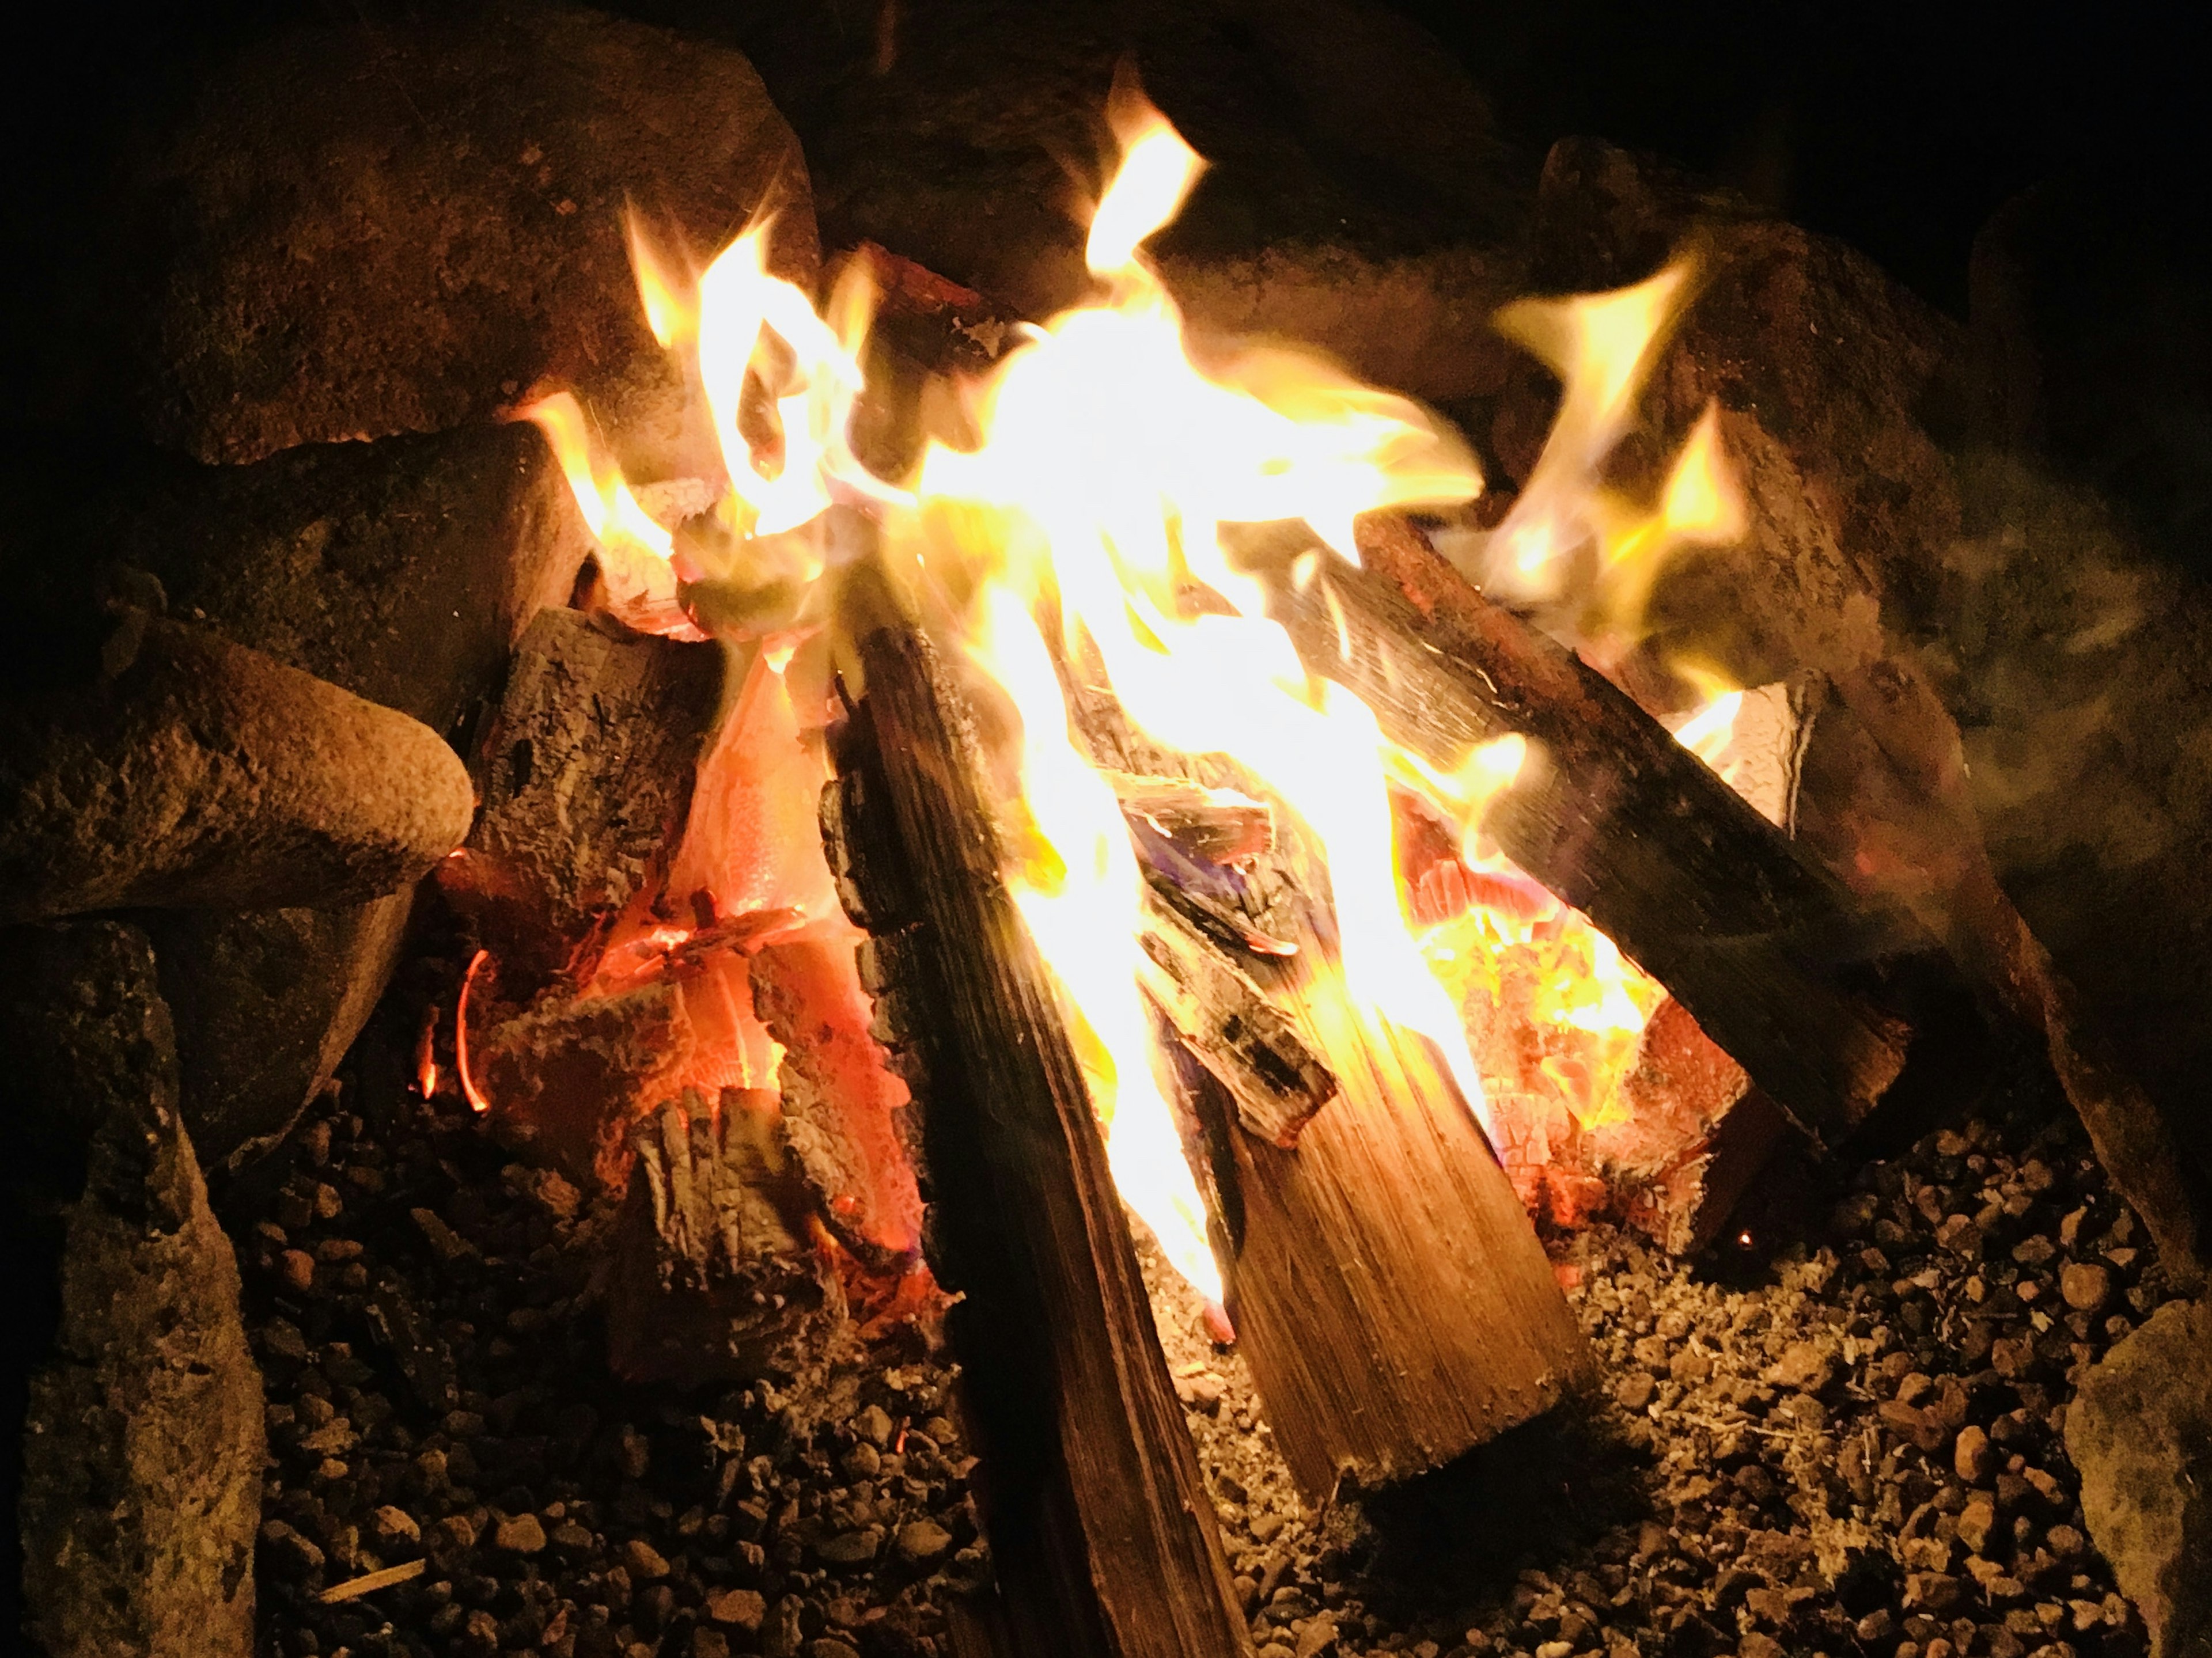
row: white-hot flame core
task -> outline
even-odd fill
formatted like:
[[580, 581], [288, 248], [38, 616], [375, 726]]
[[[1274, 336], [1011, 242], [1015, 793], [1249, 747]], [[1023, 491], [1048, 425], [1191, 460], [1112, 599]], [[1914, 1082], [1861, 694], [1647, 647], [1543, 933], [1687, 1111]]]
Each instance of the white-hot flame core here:
[[[1423, 950], [1449, 957], [1435, 929], [1417, 939], [1400, 895], [1390, 782], [1416, 790], [1461, 829], [1468, 871], [1486, 869], [1476, 846], [1482, 812], [1527, 757], [1518, 738], [1479, 748], [1446, 773], [1391, 745], [1358, 696], [1308, 672], [1284, 629], [1267, 618], [1267, 584], [1235, 564], [1223, 537], [1226, 527], [1301, 520], [1330, 554], [1356, 564], [1353, 519], [1381, 507], [1464, 503], [1482, 487], [1465, 446], [1414, 405], [1295, 350], [1251, 347], [1193, 361], [1177, 309], [1141, 250], [1181, 208], [1204, 163], [1155, 110], [1126, 102], [1115, 112], [1122, 161], [1093, 218], [1085, 252], [1100, 296], [1024, 333], [970, 400], [976, 447], [929, 446], [911, 493], [869, 475], [848, 437], [872, 300], [861, 262], [854, 262], [823, 314], [767, 268], [767, 225], [754, 225], [690, 282], [630, 227], [641, 306], [663, 345], [691, 355], [728, 476], [720, 516], [750, 569], [684, 571], [685, 577], [810, 582], [823, 571], [822, 536], [795, 535], [835, 502], [863, 507], [931, 573], [934, 595], [968, 594], [952, 630], [1018, 711], [1020, 792], [1006, 833], [1008, 887], [1064, 997], [1118, 1186], [1177, 1269], [1212, 1301], [1222, 1295], [1200, 1199], [1158, 1076], [1152, 1027], [1139, 990], [1144, 879], [1117, 799], [1077, 747], [1042, 616], [1055, 613], [1068, 662], [1096, 661], [1127, 717], [1154, 741], [1188, 753], [1227, 756], [1273, 792], [1303, 823], [1327, 862], [1343, 993], [1364, 1041], [1395, 1028], [1422, 1035], [1496, 1139], [1457, 1003]], [[1641, 580], [1667, 544], [1727, 534], [1738, 512], [1709, 413], [1653, 508], [1630, 513], [1596, 482], [1689, 280], [1679, 267], [1624, 293], [1509, 312], [1504, 323], [1560, 370], [1566, 386], [1559, 422], [1528, 489], [1486, 550], [1486, 569], [1501, 587], [1550, 597], [1570, 555], [1594, 543], [1601, 579]], [[617, 470], [596, 459], [580, 409], [563, 396], [533, 407], [635, 611], [673, 605], [673, 538], [641, 511]], [[1647, 1011], [1623, 987], [1643, 982], [1599, 937], [1591, 984], [1561, 990], [1556, 1021], [1632, 1040]], [[1288, 574], [1299, 592], [1328, 582], [1328, 554], [1301, 554]]]
[[1211, 1302], [1222, 1301], [1220, 1271], [1206, 1242], [1205, 1210], [1152, 1066], [1154, 1041], [1139, 990], [1140, 951], [1130, 924], [1141, 902], [1143, 878], [1117, 800], [1109, 785], [1079, 754], [1068, 738], [1060, 689], [1048, 647], [1032, 617], [1010, 589], [997, 586], [986, 592], [976, 641], [1021, 714], [1022, 805], [1038, 847], [1008, 871], [1009, 888], [1041, 955], [1058, 978], [1075, 1015], [1074, 1036], [1097, 1109], [1105, 1125], [1109, 1163], [1118, 1189], [1151, 1228], [1173, 1266]]

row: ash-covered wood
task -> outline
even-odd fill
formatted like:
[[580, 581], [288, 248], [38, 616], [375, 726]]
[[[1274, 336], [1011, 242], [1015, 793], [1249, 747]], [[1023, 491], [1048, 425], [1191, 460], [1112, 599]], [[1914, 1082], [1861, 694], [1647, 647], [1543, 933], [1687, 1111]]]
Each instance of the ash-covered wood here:
[[921, 1247], [921, 1202], [910, 1157], [907, 1085], [889, 1066], [886, 1051], [869, 1033], [872, 1012], [855, 969], [853, 939], [834, 936], [766, 945], [753, 955], [749, 975], [756, 1013], [784, 1052], [777, 1073], [781, 1144], [814, 1199], [823, 1224], [842, 1245], [874, 1272], [896, 1272], [911, 1265]]
[[519, 645], [499, 712], [480, 748], [482, 805], [464, 853], [440, 865], [440, 885], [507, 971], [521, 977], [586, 976], [600, 929], [665, 868], [690, 805], [701, 750], [720, 697], [724, 658], [717, 647], [652, 637], [619, 637], [578, 611], [548, 608], [533, 619]]
[[948, 1317], [986, 1459], [987, 1522], [1016, 1650], [1132, 1658], [1243, 1654], [1250, 1650], [1191, 1442], [1181, 1417], [1088, 1096], [1048, 980], [1000, 875], [997, 840], [980, 796], [963, 726], [926, 647], [878, 598], [856, 647], [866, 691], [836, 744], [840, 780], [825, 797], [825, 830], [842, 886], [873, 934], [864, 975], [878, 993], [878, 1026], [906, 1046], [921, 1100], [929, 1257], [942, 1284], [963, 1297]]
[[10, 700], [0, 725], [0, 914], [10, 921], [124, 906], [258, 907], [362, 902], [408, 886], [465, 835], [473, 805], [465, 769], [436, 733], [416, 721], [200, 629], [125, 610], [111, 640], [108, 669], [93, 687]]
[[1905, 1069], [1915, 1029], [1877, 994], [1897, 957], [1929, 950], [1909, 923], [1863, 913], [1791, 847], [1786, 837], [1602, 677], [1475, 590], [1402, 520], [1377, 515], [1361, 521], [1362, 570], [1333, 569], [1304, 596], [1283, 589], [1280, 614], [1310, 665], [1355, 690], [1374, 708], [1388, 735], [1431, 760], [1455, 766], [1474, 744], [1517, 732], [1534, 746], [1521, 780], [1493, 805], [1484, 826], [1520, 867], [1589, 919], [1630, 957], [1663, 984], [1810, 1137], [1832, 1146], [1874, 1110]]
[[726, 1088], [712, 1106], [695, 1090], [661, 1105], [630, 1136], [635, 1159], [614, 1254], [608, 1306], [609, 1363], [617, 1374], [632, 1381], [671, 1380], [689, 1387], [712, 1378], [740, 1378], [774, 1370], [781, 1347], [818, 1345], [811, 1327], [843, 1319], [842, 1297], [806, 1232], [807, 1202], [783, 1165], [773, 1094]]
[[1338, 1093], [1336, 1079], [1257, 984], [1232, 962], [1217, 944], [1163, 901], [1149, 895], [1140, 944], [1148, 964], [1142, 981], [1146, 993], [1195, 1059], [1220, 1082], [1235, 1102], [1237, 1121], [1245, 1131], [1285, 1149], [1296, 1145], [1301, 1128]]

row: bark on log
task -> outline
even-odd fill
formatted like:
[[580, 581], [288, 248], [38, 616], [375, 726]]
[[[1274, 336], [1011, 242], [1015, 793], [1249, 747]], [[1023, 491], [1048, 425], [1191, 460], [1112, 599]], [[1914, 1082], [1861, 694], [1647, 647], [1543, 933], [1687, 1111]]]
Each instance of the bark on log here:
[[836, 743], [840, 779], [824, 797], [824, 832], [856, 921], [872, 929], [862, 975], [878, 995], [878, 1029], [902, 1042], [921, 1111], [927, 1250], [941, 1284], [964, 1295], [948, 1319], [981, 1439], [988, 1494], [987, 1526], [1016, 1649], [1097, 1658], [1197, 1658], [1250, 1650], [1191, 1442], [1175, 1396], [1092, 1109], [1048, 979], [1000, 876], [997, 841], [972, 770], [964, 724], [923, 644], [879, 597], [856, 645], [866, 693]]
[[1909, 921], [1863, 910], [1796, 852], [1784, 835], [1596, 671], [1482, 596], [1401, 519], [1375, 515], [1360, 522], [1361, 570], [1334, 569], [1301, 595], [1283, 586], [1278, 611], [1310, 667], [1358, 693], [1393, 739], [1435, 762], [1455, 766], [1473, 744], [1516, 732], [1540, 747], [1520, 780], [1492, 806], [1485, 828], [1518, 865], [1590, 920], [1672, 993], [1814, 1142], [1832, 1146], [1863, 1122], [1903, 1073], [1916, 1031], [1898, 1005], [1906, 967], [1934, 949]]

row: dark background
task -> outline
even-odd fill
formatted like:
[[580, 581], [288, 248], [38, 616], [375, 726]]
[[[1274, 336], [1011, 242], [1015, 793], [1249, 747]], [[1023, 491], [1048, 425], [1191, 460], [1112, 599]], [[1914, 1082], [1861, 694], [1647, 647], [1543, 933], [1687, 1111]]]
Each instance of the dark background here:
[[[2201, 222], [2205, 209], [2208, 126], [2198, 15], [2171, 3], [2014, 6], [1994, 0], [1394, 0], [1457, 52], [1492, 103], [1505, 134], [1534, 156], [1565, 134], [1588, 133], [1664, 155], [1730, 183], [1803, 223], [1846, 237], [1946, 311], [1965, 313], [1967, 255], [1977, 229], [2002, 201], [2038, 179], [2086, 166], [2118, 180], [2152, 216]], [[0, 118], [11, 220], [63, 222], [97, 131], [122, 109], [176, 84], [176, 69], [227, 39], [295, 14], [351, 15], [345, 0], [216, 0], [157, 5], [147, 0], [61, 0], [15, 27]]]

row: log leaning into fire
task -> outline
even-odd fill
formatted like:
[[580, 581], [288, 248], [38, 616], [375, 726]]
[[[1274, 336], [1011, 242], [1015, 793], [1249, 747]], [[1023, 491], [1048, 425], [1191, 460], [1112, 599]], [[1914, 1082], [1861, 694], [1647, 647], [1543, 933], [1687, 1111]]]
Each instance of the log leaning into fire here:
[[[1228, 1305], [1291, 1473], [1309, 1501], [1323, 1502], [1341, 1488], [1373, 1489], [1436, 1468], [1559, 1404], [1593, 1378], [1595, 1363], [1519, 1199], [1463, 1100], [1421, 1042], [1382, 1029], [1352, 1005], [1335, 961], [1334, 928], [1314, 904], [1329, 884], [1301, 826], [1286, 817], [1268, 854], [1255, 860], [1243, 893], [1267, 918], [1261, 947], [1245, 949], [1241, 973], [1302, 1049], [1328, 1064], [1335, 1094], [1299, 1128], [1293, 1150], [1246, 1122], [1237, 1102], [1217, 1096], [1220, 1045], [1193, 1082], [1188, 1129], [1207, 1139], [1215, 1220], [1230, 1248]], [[1192, 773], [1208, 781], [1216, 762], [1164, 750], [1133, 729], [1109, 691], [1068, 674], [1073, 724], [1091, 760], [1112, 775]], [[1154, 884], [1144, 943], [1158, 948], [1162, 915], [1186, 920]], [[1179, 937], [1226, 963], [1212, 929], [1188, 922]], [[1234, 916], [1255, 934], [1255, 919], [1240, 908]]]
[[1376, 514], [1360, 520], [1361, 569], [1336, 568], [1300, 593], [1285, 583], [1278, 611], [1310, 668], [1356, 690], [1395, 740], [1439, 765], [1455, 767], [1474, 744], [1515, 733], [1540, 747], [1521, 780], [1492, 805], [1484, 826], [1516, 865], [1590, 920], [1644, 969], [1662, 982], [1805, 1133], [1832, 1146], [1867, 1117], [1903, 1072], [1916, 1030], [1901, 1011], [1886, 1005], [1891, 968], [1933, 951], [1910, 923], [1863, 911], [1793, 848], [1785, 836], [1595, 671], [1479, 592], [1403, 520]]
[[921, 1111], [929, 1256], [942, 1284], [964, 1296], [948, 1317], [984, 1452], [988, 1533], [1017, 1649], [1088, 1658], [1208, 1658], [1250, 1649], [1190, 1440], [1174, 1394], [1090, 1101], [1048, 981], [1000, 877], [996, 836], [978, 789], [961, 723], [925, 644], [897, 623], [881, 619], [858, 641], [866, 691], [836, 744], [840, 780], [824, 795], [824, 835], [854, 918], [872, 931], [864, 974], [878, 996], [878, 1024], [905, 1052]]

